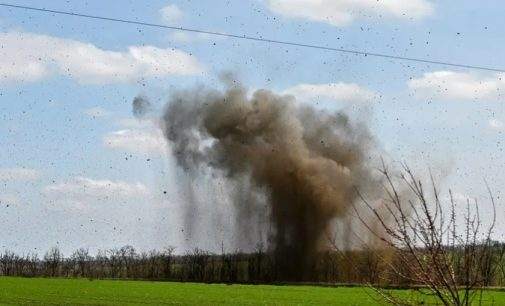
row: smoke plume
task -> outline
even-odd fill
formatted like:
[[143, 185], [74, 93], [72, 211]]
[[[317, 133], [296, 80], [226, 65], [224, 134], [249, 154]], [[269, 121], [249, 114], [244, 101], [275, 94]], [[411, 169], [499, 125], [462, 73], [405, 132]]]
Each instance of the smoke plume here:
[[250, 232], [248, 218], [260, 198], [266, 202], [271, 225], [273, 230], [270, 248], [274, 252], [281, 277], [288, 279], [302, 279], [307, 276], [318, 252], [326, 247], [326, 235], [331, 229], [334, 220], [344, 217], [356, 199], [356, 188], [366, 189], [373, 185], [374, 178], [369, 169], [368, 162], [376, 143], [365, 124], [352, 122], [343, 112], [330, 113], [297, 103], [294, 96], [281, 96], [267, 90], [258, 90], [248, 96], [247, 89], [232, 83], [224, 92], [199, 88], [174, 94], [165, 109], [162, 119], [164, 134], [169, 141], [180, 167], [193, 176], [203, 175], [203, 169], [208, 169], [243, 188], [232, 194], [236, 206], [243, 208], [237, 215], [238, 231]]

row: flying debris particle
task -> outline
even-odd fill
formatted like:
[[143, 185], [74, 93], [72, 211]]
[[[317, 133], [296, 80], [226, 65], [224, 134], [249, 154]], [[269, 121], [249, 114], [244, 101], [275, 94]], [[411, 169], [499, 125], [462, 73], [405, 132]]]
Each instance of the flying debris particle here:
[[138, 96], [136, 97], [135, 97], [132, 103], [134, 117], [141, 119], [143, 118], [152, 111], [152, 105], [148, 99], [146, 97], [142, 96]]

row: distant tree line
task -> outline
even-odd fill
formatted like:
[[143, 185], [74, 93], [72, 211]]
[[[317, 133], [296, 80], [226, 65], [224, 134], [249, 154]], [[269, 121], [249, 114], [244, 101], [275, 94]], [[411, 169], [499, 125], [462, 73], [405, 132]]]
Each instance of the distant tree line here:
[[[93, 256], [87, 249], [78, 249], [66, 258], [57, 247], [52, 248], [41, 258], [34, 254], [21, 256], [7, 250], [0, 255], [0, 275], [5, 276], [40, 277], [79, 277], [97, 279], [136, 279], [193, 282], [248, 283], [271, 283], [289, 281], [277, 267], [281, 266], [275, 261], [278, 257], [259, 248], [254, 253], [229, 253], [215, 254], [198, 249], [179, 255], [174, 255], [174, 248], [167, 248], [161, 251], [138, 252], [131, 245], [100, 252]], [[402, 269], [407, 270], [404, 259], [387, 249], [382, 250], [334, 251], [322, 252], [314, 259], [310, 275], [300, 281], [324, 283], [380, 284], [384, 286], [394, 286], [407, 287], [420, 284], [408, 277], [404, 277], [397, 271]], [[505, 286], [505, 243], [494, 242], [491, 252], [486, 253], [487, 258], [480, 261], [484, 266], [479, 270], [486, 286]], [[464, 253], [465, 249], [453, 248], [451, 254]], [[464, 273], [465, 269], [455, 267], [454, 271]]]

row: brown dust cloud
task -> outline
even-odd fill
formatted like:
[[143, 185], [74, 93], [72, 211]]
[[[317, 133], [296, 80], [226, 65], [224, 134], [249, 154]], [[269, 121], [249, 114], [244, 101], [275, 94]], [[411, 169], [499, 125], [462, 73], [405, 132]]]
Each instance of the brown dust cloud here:
[[[280, 95], [268, 90], [257, 90], [251, 93], [241, 84], [230, 82], [224, 90], [217, 90], [200, 87], [174, 92], [166, 105], [161, 116], [161, 126], [180, 168], [189, 175], [196, 177], [209, 170], [231, 182], [236, 181], [238, 188], [231, 197], [239, 212], [235, 214], [237, 226], [235, 230], [246, 233], [251, 230], [251, 216], [254, 212], [256, 202], [262, 199], [266, 204], [271, 232], [268, 242], [268, 248], [276, 260], [276, 266], [283, 278], [297, 280], [305, 278], [310, 271], [318, 252], [327, 248], [327, 233], [331, 230], [335, 220], [347, 218], [351, 207], [357, 200], [357, 189], [372, 191], [377, 182], [370, 165], [370, 157], [376, 148], [376, 142], [365, 122], [353, 120], [343, 112], [330, 112], [297, 102], [294, 96]], [[141, 96], [134, 101], [134, 110], [138, 115], [151, 106]], [[191, 203], [192, 199], [189, 195], [187, 208], [189, 219], [199, 213]], [[239, 184], [245, 181], [249, 184]]]

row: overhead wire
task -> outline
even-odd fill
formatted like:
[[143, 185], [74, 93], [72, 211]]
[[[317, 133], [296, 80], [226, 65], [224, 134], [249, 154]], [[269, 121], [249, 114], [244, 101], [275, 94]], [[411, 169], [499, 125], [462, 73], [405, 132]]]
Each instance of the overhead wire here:
[[256, 36], [243, 35], [205, 30], [178, 26], [173, 26], [134, 20], [101, 16], [51, 9], [36, 7], [19, 5], [4, 3], [0, 3], [0, 7], [19, 9], [70, 16], [114, 22], [166, 29], [211, 35], [239, 39], [276, 44], [299, 47], [323, 50], [351, 54], [391, 59], [396, 60], [407, 61], [447, 66], [471, 69], [505, 73], [505, 69], [495, 67], [474, 65], [462, 63], [456, 63], [439, 60], [424, 58], [407, 57], [389, 54], [341, 48], [312, 44], [272, 39]]

